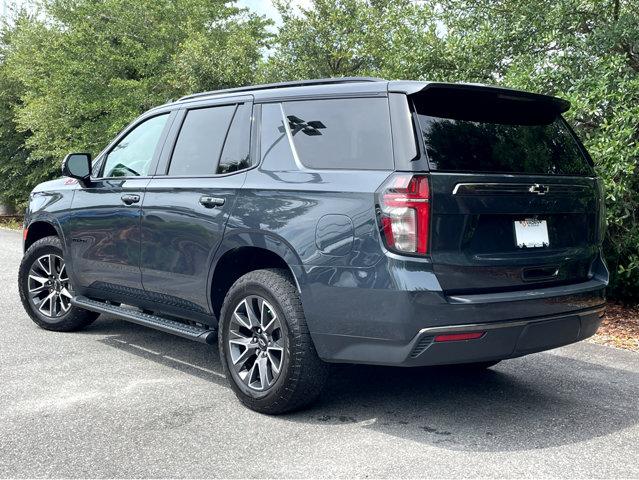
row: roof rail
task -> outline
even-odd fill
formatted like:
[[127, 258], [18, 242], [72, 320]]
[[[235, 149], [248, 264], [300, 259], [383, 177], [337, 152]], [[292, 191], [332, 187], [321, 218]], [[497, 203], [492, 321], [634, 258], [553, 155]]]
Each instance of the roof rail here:
[[207, 96], [225, 93], [245, 92], [259, 90], [274, 89], [290, 87], [337, 84], [346, 83], [375, 82], [386, 80], [373, 77], [340, 77], [338, 78], [330, 78], [306, 80], [302, 80], [265, 84], [225, 89], [197, 93], [184, 96], [177, 100], [182, 101]]

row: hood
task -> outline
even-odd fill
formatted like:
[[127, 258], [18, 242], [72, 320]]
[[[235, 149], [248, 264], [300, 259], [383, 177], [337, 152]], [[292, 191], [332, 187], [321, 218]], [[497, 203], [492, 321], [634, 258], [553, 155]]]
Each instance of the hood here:
[[77, 189], [79, 185], [77, 180], [69, 177], [62, 177], [60, 178], [40, 183], [32, 191], [32, 193], [47, 192], [66, 190], [73, 190]]

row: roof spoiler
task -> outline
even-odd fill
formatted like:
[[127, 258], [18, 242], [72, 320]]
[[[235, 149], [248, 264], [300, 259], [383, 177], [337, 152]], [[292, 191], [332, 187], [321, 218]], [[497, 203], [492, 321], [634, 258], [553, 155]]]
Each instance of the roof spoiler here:
[[411, 96], [422, 104], [422, 109], [430, 115], [448, 118], [456, 118], [482, 121], [495, 121], [508, 123], [509, 119], [515, 119], [519, 122], [530, 124], [543, 123], [549, 123], [555, 118], [570, 109], [570, 102], [557, 97], [538, 94], [501, 87], [495, 87], [477, 84], [426, 82], [390, 82], [388, 91], [400, 91]]
[[482, 84], [467, 83], [424, 82], [418, 81], [391, 81], [389, 84], [389, 91], [404, 93], [408, 95], [423, 94], [460, 95], [471, 95], [479, 97], [491, 97], [495, 99], [510, 100], [514, 102], [528, 103], [533, 102], [552, 108], [558, 114], [562, 114], [570, 109], [570, 102], [564, 99], [553, 96], [534, 93], [503, 87], [490, 86]]

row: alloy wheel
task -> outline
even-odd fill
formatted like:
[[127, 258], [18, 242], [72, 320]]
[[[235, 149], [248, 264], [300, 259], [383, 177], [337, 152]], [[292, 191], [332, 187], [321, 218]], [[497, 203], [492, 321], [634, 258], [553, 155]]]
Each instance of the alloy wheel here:
[[286, 341], [281, 322], [273, 306], [261, 296], [251, 295], [241, 300], [234, 310], [230, 321], [228, 341], [231, 367], [243, 383], [252, 390], [263, 392], [273, 386], [280, 374], [285, 361], [286, 349]]
[[72, 296], [71, 289], [65, 263], [62, 257], [53, 253], [40, 256], [31, 266], [28, 276], [28, 294], [31, 301], [39, 313], [47, 317], [56, 319], [65, 315], [70, 309]]

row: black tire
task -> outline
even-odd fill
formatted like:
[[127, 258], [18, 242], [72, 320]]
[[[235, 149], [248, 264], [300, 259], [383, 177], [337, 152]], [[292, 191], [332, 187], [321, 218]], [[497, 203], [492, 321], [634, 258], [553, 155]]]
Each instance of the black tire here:
[[[301, 409], [317, 399], [325, 385], [330, 367], [319, 359], [308, 330], [298, 292], [288, 272], [282, 269], [264, 269], [251, 272], [238, 279], [228, 291], [221, 310], [218, 339], [221, 362], [234, 393], [245, 406], [257, 412], [274, 415]], [[236, 307], [248, 296], [259, 296], [266, 300], [275, 310], [281, 324], [282, 335], [287, 340], [279, 375], [270, 388], [263, 392], [254, 391], [242, 381], [232, 364], [229, 342], [231, 319]]]
[[41, 239], [33, 243], [28, 249], [24, 255], [19, 268], [18, 283], [20, 298], [24, 308], [32, 320], [40, 327], [47, 330], [63, 332], [77, 331], [86, 327], [92, 323], [100, 314], [88, 311], [72, 306], [63, 314], [54, 318], [43, 314], [36, 308], [29, 295], [29, 273], [32, 266], [42, 255], [53, 254], [63, 258], [63, 252], [61, 243], [58, 237], [54, 236], [50, 236]]

